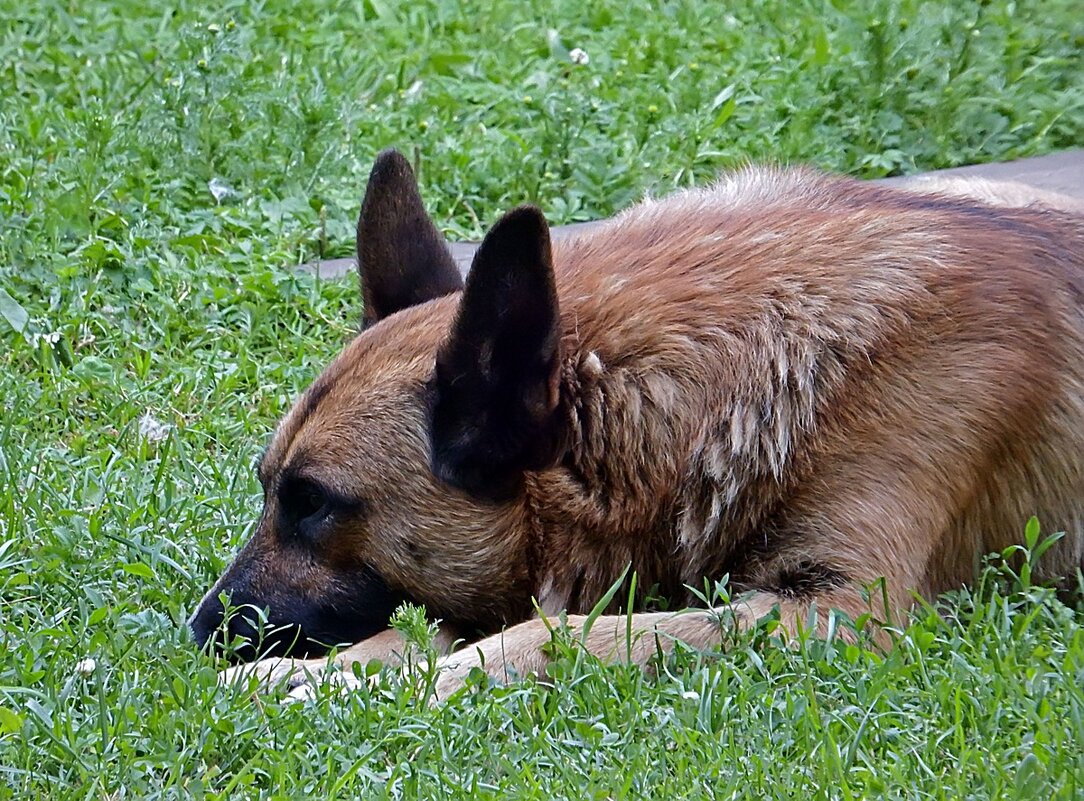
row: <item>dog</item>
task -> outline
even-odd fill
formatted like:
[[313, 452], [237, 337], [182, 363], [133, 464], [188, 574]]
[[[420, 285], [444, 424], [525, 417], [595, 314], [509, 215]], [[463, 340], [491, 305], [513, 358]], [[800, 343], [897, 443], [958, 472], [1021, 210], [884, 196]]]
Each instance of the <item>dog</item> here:
[[[475, 666], [496, 678], [545, 672], [552, 616], [566, 613], [572, 632], [627, 567], [673, 610], [599, 617], [583, 641], [589, 652], [644, 663], [677, 640], [702, 649], [719, 645], [726, 624], [744, 628], [774, 612], [784, 632], [796, 632], [816, 609], [897, 621], [915, 602], [969, 583], [985, 555], [1018, 543], [1030, 515], [1065, 534], [1041, 562], [1047, 578], [1073, 577], [1084, 563], [1084, 204], [1018, 186], [956, 180], [897, 190], [802, 168], [744, 168], [712, 186], [642, 203], [581, 236], [552, 243], [541, 211], [526, 205], [506, 213], [484, 237], [464, 282], [423, 205], [410, 164], [393, 150], [375, 160], [357, 224], [357, 254], [364, 305], [362, 331], [306, 390], [279, 425], [258, 466], [265, 507], [253, 534], [189, 620], [197, 643], [248, 642], [232, 652], [258, 674], [304, 690], [313, 674], [400, 653], [404, 643], [387, 624], [398, 604], [412, 600], [439, 622], [438, 645], [474, 642], [441, 658], [437, 695], [451, 694]], [[734, 597], [728, 608], [700, 608], [690, 588], [727, 575]], [[319, 655], [343, 643], [332, 664]], [[227, 618], [223, 598], [242, 611]]]

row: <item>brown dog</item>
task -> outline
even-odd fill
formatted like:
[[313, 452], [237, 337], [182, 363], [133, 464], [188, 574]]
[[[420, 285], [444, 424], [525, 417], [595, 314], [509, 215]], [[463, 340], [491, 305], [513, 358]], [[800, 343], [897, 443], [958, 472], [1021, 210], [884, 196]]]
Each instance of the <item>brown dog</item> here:
[[[307, 390], [279, 426], [259, 468], [266, 504], [256, 532], [196, 611], [190, 623], [201, 644], [223, 632], [257, 640], [255, 606], [277, 630], [242, 655], [311, 656], [340, 643], [359, 643], [337, 655], [340, 665], [388, 655], [402, 645], [386, 624], [402, 600], [418, 602], [443, 623], [444, 641], [499, 633], [446, 658], [439, 691], [446, 694], [474, 664], [493, 673], [542, 671], [549, 629], [534, 613], [532, 597], [546, 614], [568, 611], [573, 629], [630, 562], [640, 581], [676, 608], [696, 601], [687, 588], [727, 574], [742, 598], [732, 609], [739, 626], [778, 609], [784, 627], [807, 620], [811, 607], [890, 618], [910, 608], [914, 591], [930, 597], [971, 580], [981, 555], [1017, 543], [1029, 515], [1067, 533], [1042, 563], [1050, 575], [1073, 575], [1084, 559], [1084, 213], [1071, 201], [1010, 186], [954, 182], [935, 192], [894, 190], [805, 170], [750, 169], [725, 177], [717, 186], [639, 205], [586, 235], [551, 246], [546, 222], [537, 208], [519, 207], [495, 224], [476, 254], [465, 288], [440, 235], [426, 216], [408, 163], [396, 152], [384, 152], [373, 167], [357, 230], [366, 328]], [[627, 643], [625, 617], [601, 618], [585, 643], [590, 650], [642, 660], [674, 638], [705, 648], [720, 641], [718, 609], [680, 614], [642, 613], [633, 617], [634, 643]], [[269, 677], [318, 671], [326, 661], [265, 660], [256, 670]], [[887, 608], [870, 609], [861, 589], [883, 578]], [[225, 622], [221, 594], [249, 610]]]

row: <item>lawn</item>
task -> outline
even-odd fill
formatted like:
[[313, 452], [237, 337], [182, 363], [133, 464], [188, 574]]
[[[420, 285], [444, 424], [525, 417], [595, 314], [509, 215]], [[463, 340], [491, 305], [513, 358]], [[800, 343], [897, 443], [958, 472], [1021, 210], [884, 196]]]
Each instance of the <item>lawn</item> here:
[[252, 703], [244, 692], [216, 686], [216, 663], [196, 651], [182, 621], [251, 529], [261, 501], [252, 464], [278, 418], [354, 331], [360, 316], [356, 281], [320, 282], [289, 265], [348, 253], [364, 179], [375, 151], [396, 144], [417, 161], [429, 209], [451, 238], [477, 237], [503, 208], [534, 200], [556, 224], [605, 216], [643, 196], [694, 184], [747, 159], [804, 162], [869, 177], [1037, 154], [1084, 144], [1084, 19], [1078, 0], [891, 1], [573, 2], [334, 0], [203, 3], [125, 0], [86, 2], [0, 0], [0, 696], [0, 798], [887, 798], [1081, 798], [1084, 789], [1084, 609], [1003, 570], [989, 573], [981, 589], [917, 611], [888, 655], [830, 639], [782, 649], [766, 627], [713, 657], [681, 651], [654, 675], [596, 664], [564, 645], [553, 690], [530, 684], [472, 692], [431, 708], [414, 686], [386, 675], [346, 699], [326, 690], [308, 704]]

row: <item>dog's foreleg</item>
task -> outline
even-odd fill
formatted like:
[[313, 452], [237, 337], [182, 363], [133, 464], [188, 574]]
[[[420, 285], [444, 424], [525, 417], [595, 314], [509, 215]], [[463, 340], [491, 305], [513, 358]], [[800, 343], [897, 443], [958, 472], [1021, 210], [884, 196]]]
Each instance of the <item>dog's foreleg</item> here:
[[[811, 627], [821, 636], [827, 631], [829, 610], [840, 610], [853, 620], [870, 611], [859, 593], [841, 590], [804, 599], [785, 598], [768, 592], [753, 593], [729, 606], [704, 610], [693, 609], [675, 613], [643, 613], [631, 615], [605, 615], [597, 618], [584, 638], [585, 615], [569, 615], [566, 622], [573, 638], [588, 652], [604, 661], [646, 665], [654, 655], [670, 653], [677, 641], [703, 651], [721, 650], [735, 630], [747, 630], [777, 609], [784, 639], [790, 639], [803, 628]], [[446, 698], [462, 686], [472, 670], [478, 667], [499, 683], [528, 676], [544, 677], [549, 660], [545, 646], [553, 640], [552, 622], [534, 619], [468, 646], [441, 659], [436, 691], [438, 699]]]

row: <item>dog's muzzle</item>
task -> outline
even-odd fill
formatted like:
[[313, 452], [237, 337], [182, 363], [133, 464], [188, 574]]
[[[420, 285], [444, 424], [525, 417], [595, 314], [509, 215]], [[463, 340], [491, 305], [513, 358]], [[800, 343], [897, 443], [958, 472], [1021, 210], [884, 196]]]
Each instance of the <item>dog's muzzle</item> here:
[[[406, 599], [401, 593], [392, 592], [376, 571], [366, 568], [325, 597], [314, 598], [297, 596], [284, 587], [274, 598], [257, 598], [243, 587], [227, 587], [222, 579], [206, 594], [187, 622], [197, 645], [237, 663], [270, 656], [313, 657], [325, 654], [333, 647], [354, 644], [387, 628], [393, 611]], [[222, 600], [222, 596], [228, 596], [229, 618]]]

